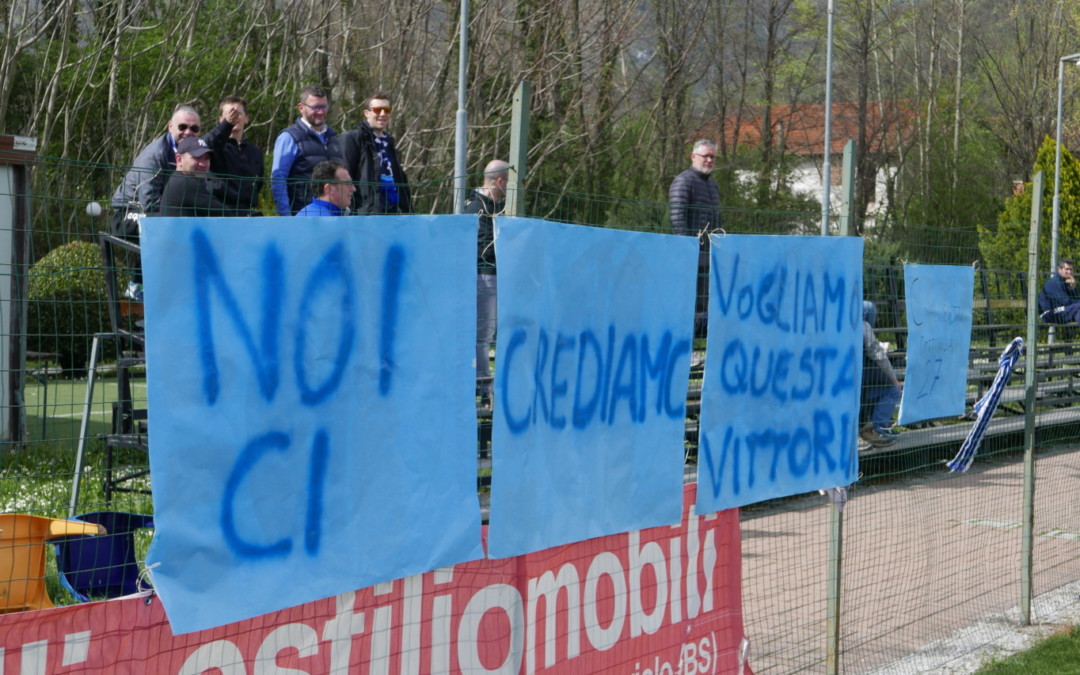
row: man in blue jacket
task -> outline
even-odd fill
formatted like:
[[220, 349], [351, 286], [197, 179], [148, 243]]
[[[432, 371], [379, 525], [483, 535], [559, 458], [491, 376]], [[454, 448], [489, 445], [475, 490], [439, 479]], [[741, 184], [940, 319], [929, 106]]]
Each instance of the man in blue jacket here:
[[320, 87], [308, 86], [301, 91], [298, 107], [300, 114], [295, 123], [280, 133], [275, 143], [271, 173], [273, 195], [277, 212], [282, 216], [295, 214], [305, 206], [311, 193], [310, 181], [314, 167], [321, 162], [328, 160], [340, 162], [344, 159], [337, 133], [325, 123], [330, 105], [328, 92]]
[[356, 189], [348, 172], [341, 163], [333, 161], [324, 161], [315, 166], [312, 173], [312, 183], [318, 191], [313, 201], [298, 212], [297, 216], [339, 216], [346, 215], [351, 198]]
[[1038, 303], [1042, 321], [1061, 324], [1076, 322], [1080, 319], [1080, 291], [1077, 287], [1074, 275], [1074, 262], [1068, 258], [1063, 258], [1058, 261], [1057, 272], [1050, 277], [1038, 297]]

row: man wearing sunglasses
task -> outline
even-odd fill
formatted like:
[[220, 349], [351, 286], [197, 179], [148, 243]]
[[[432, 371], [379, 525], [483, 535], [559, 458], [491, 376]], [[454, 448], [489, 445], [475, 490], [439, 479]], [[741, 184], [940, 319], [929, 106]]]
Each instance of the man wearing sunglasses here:
[[114, 234], [134, 239], [138, 239], [138, 220], [129, 218], [129, 214], [154, 215], [160, 210], [160, 202], [163, 189], [169, 177], [176, 167], [176, 147], [184, 138], [198, 137], [200, 132], [200, 116], [195, 109], [187, 105], [178, 105], [174, 110], [165, 134], [151, 142], [138, 153], [111, 199], [114, 211], [110, 226]]
[[342, 140], [346, 168], [357, 183], [357, 189], [352, 198], [352, 211], [356, 214], [378, 214], [411, 213], [411, 199], [407, 178], [398, 160], [395, 140], [387, 130], [390, 121], [391, 105], [387, 94], [380, 92], [369, 97], [365, 103], [364, 110], [365, 119], [358, 127], [343, 134]]
[[325, 123], [330, 106], [329, 93], [321, 87], [309, 86], [301, 90], [298, 108], [300, 114], [295, 123], [280, 133], [275, 143], [271, 174], [271, 187], [278, 215], [285, 216], [295, 215], [310, 201], [312, 172], [315, 166], [324, 161], [342, 162], [343, 158], [340, 140], [336, 131]]

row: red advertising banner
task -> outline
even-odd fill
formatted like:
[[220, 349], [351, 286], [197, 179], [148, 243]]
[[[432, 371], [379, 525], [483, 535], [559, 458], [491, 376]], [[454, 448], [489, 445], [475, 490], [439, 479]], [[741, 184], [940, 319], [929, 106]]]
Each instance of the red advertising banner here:
[[[694, 485], [686, 486], [682, 524], [593, 539], [509, 559], [474, 561], [378, 585], [209, 630], [174, 636], [159, 600], [152, 595], [0, 616], [0, 674], [34, 675], [80, 673], [260, 674], [387, 673], [407, 675], [454, 673], [624, 673], [628, 675], [692, 675], [751, 672], [740, 660], [742, 632], [739, 517], [737, 509], [704, 516], [693, 515]], [[274, 593], [274, 588], [250, 588], [249, 593]]]

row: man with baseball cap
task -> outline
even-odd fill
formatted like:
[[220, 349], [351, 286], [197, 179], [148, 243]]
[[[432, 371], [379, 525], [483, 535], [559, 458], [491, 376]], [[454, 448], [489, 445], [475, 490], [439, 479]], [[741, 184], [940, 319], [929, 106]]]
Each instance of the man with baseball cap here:
[[208, 174], [211, 156], [211, 149], [203, 138], [188, 137], [181, 140], [176, 148], [177, 166], [165, 186], [161, 201], [160, 216], [191, 216], [198, 217], [221, 216], [227, 212], [225, 206], [215, 194], [214, 187]]

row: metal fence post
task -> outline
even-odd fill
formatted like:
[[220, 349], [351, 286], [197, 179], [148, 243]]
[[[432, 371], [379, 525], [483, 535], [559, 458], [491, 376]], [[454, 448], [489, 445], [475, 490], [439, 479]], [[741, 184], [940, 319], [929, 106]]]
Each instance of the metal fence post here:
[[854, 215], [856, 167], [855, 162], [855, 145], [853, 140], [849, 140], [844, 147], [843, 154], [840, 215], [840, 236], [851, 236], [854, 232], [855, 219]]
[[505, 211], [508, 216], [526, 216], [524, 200], [523, 184], [526, 176], [526, 168], [530, 119], [529, 109], [530, 105], [531, 89], [528, 81], [521, 81], [513, 100], [509, 163], [510, 163]]
[[1035, 417], [1036, 395], [1037, 342], [1038, 338], [1036, 319], [1038, 312], [1036, 295], [1039, 284], [1038, 250], [1043, 188], [1043, 173], [1039, 172], [1034, 178], [1032, 185], [1032, 205], [1028, 253], [1027, 324], [1025, 372], [1025, 438], [1023, 512], [1021, 564], [1021, 620], [1023, 625], [1030, 625], [1033, 593], [1033, 553], [1035, 470], [1034, 457], [1036, 437]]
[[827, 493], [831, 504], [830, 513], [827, 591], [826, 675], [838, 675], [840, 667], [840, 614], [843, 535], [843, 509], [847, 499], [847, 488], [831, 488]]

